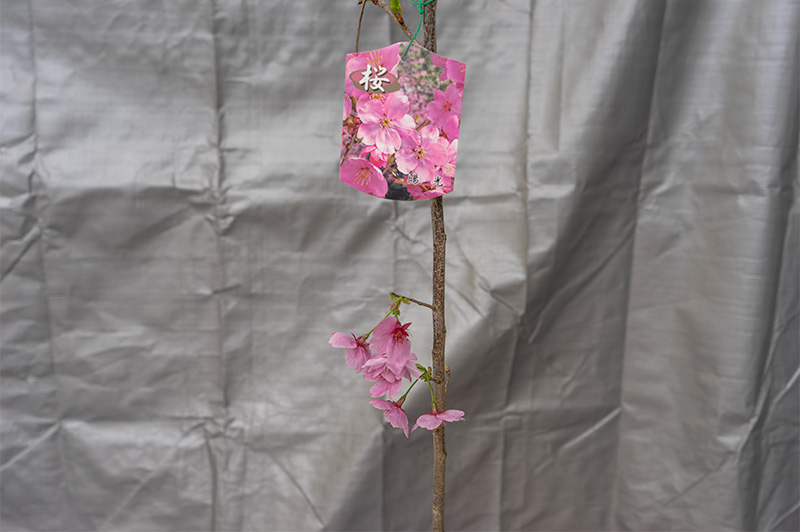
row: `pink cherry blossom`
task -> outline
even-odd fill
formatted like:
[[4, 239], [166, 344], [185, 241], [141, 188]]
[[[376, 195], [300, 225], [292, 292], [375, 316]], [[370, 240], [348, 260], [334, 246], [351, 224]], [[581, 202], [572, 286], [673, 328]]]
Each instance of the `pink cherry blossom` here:
[[392, 154], [402, 147], [402, 138], [415, 128], [414, 118], [407, 114], [409, 105], [408, 98], [400, 91], [386, 95], [383, 101], [376, 99], [370, 99], [358, 100], [357, 107], [358, 115], [362, 123], [359, 127], [357, 135], [365, 145], [374, 145], [383, 153]]
[[353, 335], [349, 335], [339, 332], [332, 334], [329, 344], [336, 348], [346, 348], [346, 361], [347, 365], [358, 373], [361, 373], [363, 364], [368, 361], [372, 355], [368, 344], [363, 336], [358, 338]]
[[445, 69], [446, 73], [446, 77], [455, 83], [459, 84], [463, 87], [465, 80], [465, 76], [466, 64], [458, 61], [447, 59]]
[[384, 354], [368, 360], [364, 365], [364, 379], [375, 383], [370, 388], [371, 397], [380, 397], [387, 394], [390, 399], [398, 394], [402, 385], [402, 379], [408, 372], [406, 367], [397, 368], [392, 364], [388, 362], [388, 356]]
[[367, 146], [362, 150], [361, 157], [364, 158], [369, 157], [370, 162], [380, 167], [384, 167], [388, 160], [389, 154], [384, 153], [379, 150], [376, 146]]
[[389, 355], [385, 354], [374, 356], [364, 363], [364, 379], [375, 383], [369, 390], [373, 397], [379, 397], [388, 393], [390, 398], [395, 396], [400, 390], [403, 379], [413, 380], [417, 378], [421, 373], [416, 364], [417, 356], [413, 353], [409, 353], [408, 358], [404, 364], [399, 366], [390, 360]]
[[409, 357], [405, 364], [401, 369], [401, 376], [411, 381], [417, 378], [422, 372], [417, 368], [416, 362], [418, 359], [414, 353], [410, 353]]
[[462, 104], [462, 92], [457, 88], [455, 84], [449, 84], [445, 91], [438, 90], [434, 90], [434, 100], [427, 105], [426, 109], [428, 118], [438, 126], [443, 127], [449, 117], [456, 116], [460, 116]]
[[383, 396], [388, 394], [389, 398], [396, 396], [399, 392], [402, 385], [402, 380], [390, 381], [383, 378], [378, 378], [370, 389], [371, 396], [374, 398]]
[[413, 173], [417, 175], [421, 183], [429, 183], [433, 181], [435, 176], [435, 166], [446, 163], [446, 153], [443, 147], [438, 142], [439, 135], [438, 130], [434, 125], [424, 126], [420, 132], [413, 131], [403, 138], [402, 149], [396, 154], [397, 168], [406, 175]]
[[393, 383], [405, 378], [410, 381], [422, 374], [416, 365], [417, 356], [410, 352], [404, 364], [398, 365], [391, 361], [389, 355], [385, 354], [375, 355], [365, 362], [363, 366], [365, 380], [376, 382], [381, 379]]
[[390, 361], [389, 356], [385, 353], [373, 356], [365, 362], [363, 367], [365, 379], [374, 382], [383, 379], [391, 383], [402, 380], [403, 376], [403, 369], [405, 365], [397, 365]]
[[434, 66], [442, 68], [440, 75], [439, 73], [439, 77], [442, 81], [447, 80], [446, 72], [446, 68], [447, 58], [431, 52], [430, 57], [432, 62]]
[[414, 200], [429, 199], [441, 196], [448, 192], [452, 191], [452, 183], [450, 190], [446, 190], [443, 186], [442, 188], [432, 187], [428, 185], [423, 186], [415, 185], [407, 185], [406, 188], [409, 193]]
[[436, 176], [433, 183], [419, 185], [407, 184], [406, 188], [414, 200], [434, 198], [453, 191], [453, 185], [458, 144], [457, 140], [450, 142], [442, 136], [437, 140], [444, 150], [446, 155], [446, 163], [436, 166], [435, 170]]
[[352, 187], [377, 197], [385, 197], [388, 190], [388, 184], [379, 169], [370, 162], [365, 159], [359, 158], [352, 158], [344, 162], [340, 168], [340, 179]]
[[460, 118], [454, 115], [450, 115], [445, 121], [442, 126], [442, 131], [446, 136], [448, 140], [455, 140], [459, 138]]
[[437, 428], [445, 422], [453, 422], [462, 421], [464, 418], [464, 412], [459, 410], [446, 410], [439, 412], [435, 412], [424, 414], [419, 417], [411, 430], [413, 432], [418, 426], [429, 430], [433, 430]]
[[352, 111], [352, 102], [349, 96], [345, 94], [344, 96], [343, 117], [343, 121], [345, 121], [351, 113]]
[[369, 403], [376, 408], [382, 410], [386, 420], [390, 423], [392, 427], [403, 429], [406, 437], [408, 438], [409, 432], [409, 425], [407, 415], [398, 402], [381, 400], [374, 400]]
[[407, 323], [403, 325], [393, 316], [388, 316], [380, 322], [375, 328], [372, 343], [372, 348], [379, 354], [383, 353], [387, 354], [389, 360], [398, 372], [407, 363], [411, 356], [409, 334], [407, 330], [411, 323]]
[[446, 162], [439, 167], [437, 173], [442, 179], [442, 186], [447, 188], [447, 180], [449, 177], [449, 184], [452, 188], [452, 179], [454, 178], [457, 154], [458, 146], [458, 141], [457, 139], [450, 142], [440, 137], [439, 142], [445, 147], [446, 155]]

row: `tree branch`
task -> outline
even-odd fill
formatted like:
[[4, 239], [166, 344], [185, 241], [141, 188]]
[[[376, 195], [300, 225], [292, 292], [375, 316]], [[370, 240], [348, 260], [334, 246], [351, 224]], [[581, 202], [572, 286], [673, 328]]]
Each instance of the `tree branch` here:
[[[446, 235], [444, 222], [443, 197], [431, 198], [431, 212], [433, 243], [433, 339], [431, 379], [437, 410], [446, 410], [447, 381], [445, 377], [445, 343], [446, 337], [445, 314], [445, 276], [446, 254]], [[445, 475], [446, 469], [445, 423], [433, 431], [434, 458], [432, 515], [432, 528], [434, 532], [444, 532]], [[436, 52], [436, 9], [439, 2], [435, 1], [425, 7], [424, 18], [424, 46], [432, 52]]]
[[400, 295], [393, 292], [391, 292], [391, 296], [392, 295], [399, 298], [403, 298], [418, 305], [434, 310], [433, 306], [429, 304], [415, 299], [410, 297]]
[[360, 33], [362, 22], [364, 10], [367, 0], [362, 0], [361, 7], [358, 20], [357, 29], [356, 39], [355, 40], [354, 53], [357, 53], [359, 49], [359, 45]]
[[403, 21], [398, 19], [392, 11], [387, 3], [383, 0], [371, 0], [374, 4], [384, 9], [401, 29], [408, 37], [409, 39], [413, 39], [413, 34], [409, 29], [404, 23]]

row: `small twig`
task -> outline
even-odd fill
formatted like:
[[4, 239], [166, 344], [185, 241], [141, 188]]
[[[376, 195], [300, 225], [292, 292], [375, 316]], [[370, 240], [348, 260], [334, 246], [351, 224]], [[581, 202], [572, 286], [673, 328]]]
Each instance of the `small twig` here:
[[360, 32], [362, 21], [364, 11], [367, 0], [362, 0], [361, 7], [358, 20], [357, 29], [356, 39], [355, 40], [354, 53], [357, 53], [359, 49], [359, 44]]
[[374, 4], [384, 9], [397, 24], [401, 29], [408, 37], [409, 39], [413, 39], [413, 33], [409, 29], [404, 23], [404, 22], [398, 19], [388, 5], [384, 0], [371, 0]]
[[434, 310], [433, 306], [429, 304], [415, 299], [410, 297], [400, 295], [393, 292], [391, 292], [392, 295], [398, 298], [402, 298], [407, 300], [418, 305], [425, 307], [429, 309]]

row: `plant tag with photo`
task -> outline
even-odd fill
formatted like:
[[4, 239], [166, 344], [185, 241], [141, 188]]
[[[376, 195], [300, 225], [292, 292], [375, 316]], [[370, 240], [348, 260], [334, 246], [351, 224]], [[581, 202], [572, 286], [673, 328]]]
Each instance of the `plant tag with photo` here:
[[340, 180], [358, 190], [377, 197], [398, 200], [429, 199], [453, 191], [466, 64], [430, 52], [415, 42], [406, 53], [407, 41], [376, 50], [347, 54], [340, 165]]

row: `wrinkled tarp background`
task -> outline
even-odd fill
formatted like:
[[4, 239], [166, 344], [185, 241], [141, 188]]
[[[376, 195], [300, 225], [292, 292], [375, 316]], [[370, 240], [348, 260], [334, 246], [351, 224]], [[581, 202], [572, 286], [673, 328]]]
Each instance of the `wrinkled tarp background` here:
[[[2, 0], [2, 530], [404, 530], [430, 527], [430, 436], [417, 432], [408, 442], [368, 403], [367, 385], [344, 365], [344, 353], [326, 345], [332, 331], [366, 332], [386, 313], [389, 289], [428, 301], [431, 254], [429, 204], [379, 201], [341, 184], [337, 179], [344, 58], [352, 49], [358, 8], [353, 1]], [[799, 310], [798, 126], [800, 3], [792, 0], [440, 1], [438, 22], [439, 52], [468, 63], [456, 191], [445, 199], [448, 240], [448, 355], [453, 374], [448, 405], [467, 411], [467, 421], [448, 427], [448, 526], [454, 529], [795, 530], [799, 528], [798, 394]], [[405, 39], [380, 9], [367, 5], [361, 43], [362, 51]], [[431, 326], [427, 310], [409, 308], [416, 353], [429, 361]], [[406, 404], [412, 417], [427, 409], [424, 388]], [[418, 17], [405, 7], [412, 28]]]

